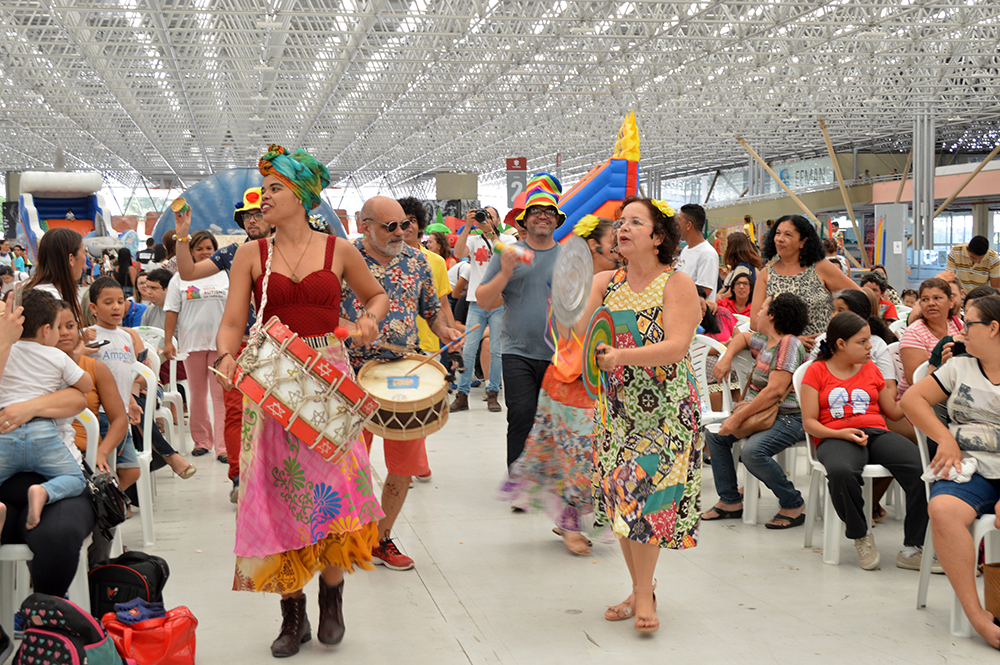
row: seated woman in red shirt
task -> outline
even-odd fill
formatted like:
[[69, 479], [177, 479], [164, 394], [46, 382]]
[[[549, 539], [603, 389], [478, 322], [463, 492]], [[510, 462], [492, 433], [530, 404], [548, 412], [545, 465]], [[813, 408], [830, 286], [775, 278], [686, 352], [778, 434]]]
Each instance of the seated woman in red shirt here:
[[732, 313], [750, 317], [750, 311], [752, 295], [752, 286], [750, 277], [746, 274], [741, 274], [733, 280], [731, 287], [732, 297], [723, 298], [718, 301], [718, 306], [728, 309]]
[[816, 456], [826, 469], [830, 495], [837, 514], [846, 523], [846, 535], [855, 541], [860, 566], [867, 571], [878, 568], [880, 557], [870, 530], [870, 516], [865, 514], [862, 490], [862, 472], [865, 464], [881, 464], [890, 470], [906, 494], [906, 516], [904, 524], [904, 549], [897, 555], [896, 566], [919, 571], [923, 542], [928, 520], [926, 494], [921, 476], [922, 468], [919, 451], [908, 439], [887, 429], [884, 415], [895, 421], [903, 417], [902, 410], [871, 357], [870, 329], [867, 321], [853, 312], [841, 312], [832, 318], [817, 360], [807, 368], [799, 395], [804, 429], [817, 441]]

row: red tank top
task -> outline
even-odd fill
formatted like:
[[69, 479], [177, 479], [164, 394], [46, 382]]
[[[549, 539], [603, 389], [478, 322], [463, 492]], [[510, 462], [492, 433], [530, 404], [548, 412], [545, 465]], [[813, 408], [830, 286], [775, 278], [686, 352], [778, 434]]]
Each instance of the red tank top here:
[[[266, 309], [262, 314], [264, 324], [273, 316], [277, 316], [289, 329], [303, 337], [320, 336], [334, 331], [339, 324], [340, 314], [341, 287], [339, 279], [331, 270], [336, 240], [335, 236], [327, 236], [325, 259], [323, 269], [310, 273], [296, 284], [287, 276], [272, 271], [269, 279]], [[260, 303], [262, 299], [262, 287], [269, 239], [258, 239], [262, 273], [254, 282], [254, 301]]]

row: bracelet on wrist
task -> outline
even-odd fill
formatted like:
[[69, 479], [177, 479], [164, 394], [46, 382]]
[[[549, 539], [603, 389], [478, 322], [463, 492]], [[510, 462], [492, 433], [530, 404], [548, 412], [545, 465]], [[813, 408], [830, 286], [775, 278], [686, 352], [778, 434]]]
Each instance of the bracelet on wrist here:
[[176, 235], [175, 236], [175, 241], [178, 242], [183, 242], [187, 243], [190, 239], [190, 234], [182, 236]]
[[376, 320], [377, 323], [377, 319], [376, 315], [371, 312], [367, 311], [366, 309], [362, 309], [361, 313], [359, 318], [371, 318]]
[[227, 356], [233, 357], [232, 356], [232, 354], [227, 352], [217, 357], [215, 361], [213, 363], [213, 367], [214, 369], [218, 369], [218, 367], [222, 360]]

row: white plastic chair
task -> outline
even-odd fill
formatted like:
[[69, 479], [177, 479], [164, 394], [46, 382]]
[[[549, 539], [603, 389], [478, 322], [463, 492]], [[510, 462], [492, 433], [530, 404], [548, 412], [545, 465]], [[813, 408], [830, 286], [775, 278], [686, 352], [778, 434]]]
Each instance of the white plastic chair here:
[[898, 383], [904, 376], [904, 368], [901, 360], [900, 349], [900, 342], [894, 342], [891, 344], [887, 345], [887, 350], [892, 359], [896, 375], [897, 381]]
[[899, 319], [900, 320], [906, 321], [908, 316], [913, 309], [904, 305], [897, 305], [896, 308]]
[[901, 318], [895, 321], [889, 325], [890, 331], [900, 338], [902, 337], [903, 333], [907, 327], [906, 316], [900, 313]]
[[737, 329], [741, 332], [750, 332], [750, 319], [747, 315], [734, 314], [734, 316], [737, 321]]
[[[34, 556], [26, 544], [9, 544], [0, 546], [0, 625], [12, 636], [14, 628], [14, 617], [22, 602], [31, 593], [31, 583], [27, 564]], [[90, 608], [87, 553], [93, 537], [89, 536], [83, 542], [76, 572], [67, 594], [71, 601], [84, 608]], [[84, 427], [87, 437], [87, 462], [93, 468], [96, 461], [96, 456], [100, 438], [97, 417], [90, 411], [86, 409], [75, 417]]]
[[[834, 508], [830, 492], [826, 490], [823, 514], [824, 526], [823, 563], [839, 566], [841, 542], [845, 535], [845, 524], [841, 521]], [[810, 485], [806, 503], [806, 515], [816, 514], [823, 481], [826, 477], [825, 467], [816, 459], [815, 452], [816, 441], [806, 432], [806, 448], [811, 471]], [[866, 464], [862, 472], [862, 478], [867, 480], [863, 485], [864, 514], [870, 517], [874, 505], [872, 494], [872, 479], [893, 476], [883, 465]], [[813, 361], [810, 360], [799, 367], [793, 375], [793, 383], [796, 394], [801, 397], [801, 390], [804, 374]], [[804, 545], [807, 549], [812, 547], [815, 519], [806, 517]], [[896, 505], [901, 506], [901, 500], [896, 498]]]
[[[184, 416], [183, 400], [176, 386], [176, 360], [170, 360], [170, 372], [171, 380], [165, 388], [160, 408], [156, 409], [154, 419], [163, 420], [168, 426], [165, 437], [173, 448], [186, 453], [191, 453], [191, 442], [189, 426]], [[148, 356], [155, 376], [159, 379], [161, 363], [156, 351], [164, 346], [165, 333], [162, 329], [149, 326], [142, 326], [135, 329], [148, 347], [152, 347]]]
[[[154, 546], [153, 517], [153, 496], [150, 466], [152, 458], [152, 429], [155, 425], [154, 420], [154, 409], [146, 408], [144, 414], [142, 426], [143, 438], [143, 451], [137, 453], [140, 471], [140, 476], [136, 484], [139, 498], [144, 547], [150, 547]], [[131, 367], [133, 380], [140, 375], [145, 379], [148, 386], [156, 386], [156, 378], [151, 369], [142, 363], [134, 362]]]
[[[985, 562], [995, 562], [1000, 555], [1000, 546], [997, 542], [1000, 532], [995, 529], [995, 514], [984, 514], [970, 525], [973, 537], [974, 550], [978, 552], [980, 542], [984, 542]], [[928, 523], [924, 544], [918, 588], [917, 610], [925, 608], [934, 554], [931, 525]], [[971, 626], [956, 595], [952, 593], [953, 600], [950, 615], [950, 633], [957, 637], [971, 637]], [[916, 431], [922, 464], [925, 470], [929, 467], [930, 459], [926, 435], [919, 430]], [[929, 364], [925, 361], [914, 373], [914, 385], [928, 375]], [[931, 482], [924, 482], [929, 503]]]
[[[193, 440], [191, 436], [189, 419], [184, 416], [184, 401], [177, 386], [182, 385], [189, 400], [191, 394], [187, 380], [177, 381], [177, 365], [180, 360], [176, 358], [169, 361], [169, 383], [165, 390], [164, 402], [168, 401], [172, 404], [177, 415], [177, 429], [185, 453], [190, 454], [194, 447]], [[182, 446], [172, 444], [178, 451]]]
[[710, 350], [714, 350], [721, 356], [725, 353], [726, 349], [725, 345], [710, 337], [703, 335], [696, 335], [690, 349], [691, 362], [697, 380], [702, 401], [701, 423], [707, 425], [725, 420], [731, 412], [732, 406], [732, 397], [728, 385], [728, 381], [722, 385], [723, 389], [721, 393], [723, 404], [721, 411], [712, 410], [710, 399], [710, 389], [707, 364]]

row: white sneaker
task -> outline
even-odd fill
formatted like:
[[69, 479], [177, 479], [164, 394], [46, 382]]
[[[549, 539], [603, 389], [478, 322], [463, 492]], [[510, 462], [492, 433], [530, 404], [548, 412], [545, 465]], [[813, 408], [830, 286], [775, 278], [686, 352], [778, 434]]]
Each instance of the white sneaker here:
[[[902, 569], [919, 571], [922, 563], [922, 548], [917, 548], [918, 550], [916, 554], [909, 556], [904, 555], [902, 551], [898, 553], [896, 561], [896, 566]], [[935, 554], [930, 568], [933, 574], [944, 574], [944, 571]]]
[[855, 546], [858, 553], [858, 559], [860, 567], [865, 570], [873, 570], [877, 568], [880, 562], [880, 555], [876, 546], [872, 533], [867, 533], [863, 538], [855, 540]]

